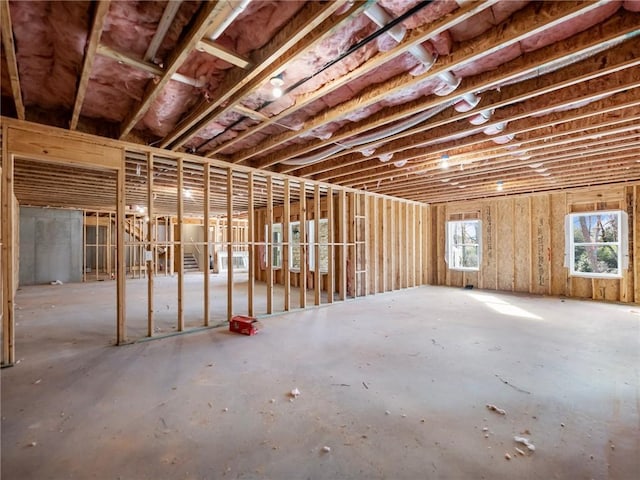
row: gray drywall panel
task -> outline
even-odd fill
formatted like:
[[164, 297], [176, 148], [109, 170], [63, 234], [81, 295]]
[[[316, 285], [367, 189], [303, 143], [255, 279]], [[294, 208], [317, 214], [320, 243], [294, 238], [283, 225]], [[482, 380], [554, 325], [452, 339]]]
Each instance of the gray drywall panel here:
[[20, 285], [41, 284], [59, 280], [65, 283], [72, 282], [78, 282], [82, 280], [83, 238], [83, 216], [81, 211], [30, 207], [20, 207]]

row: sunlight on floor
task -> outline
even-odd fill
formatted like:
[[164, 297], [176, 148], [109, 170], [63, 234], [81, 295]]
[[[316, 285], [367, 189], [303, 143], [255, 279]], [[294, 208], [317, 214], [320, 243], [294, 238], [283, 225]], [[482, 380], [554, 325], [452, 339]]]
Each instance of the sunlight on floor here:
[[501, 314], [536, 320], [543, 320], [543, 318], [527, 311], [522, 308], [512, 305], [508, 302], [502, 299], [492, 295], [469, 293], [471, 297], [483, 303], [495, 311]]

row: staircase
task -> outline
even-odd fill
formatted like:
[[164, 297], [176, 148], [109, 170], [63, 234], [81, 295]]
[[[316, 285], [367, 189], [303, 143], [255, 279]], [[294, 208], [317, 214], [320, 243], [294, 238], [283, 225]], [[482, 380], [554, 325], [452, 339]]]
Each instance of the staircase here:
[[199, 267], [197, 261], [195, 257], [192, 253], [184, 253], [184, 272], [197, 272], [199, 271]]

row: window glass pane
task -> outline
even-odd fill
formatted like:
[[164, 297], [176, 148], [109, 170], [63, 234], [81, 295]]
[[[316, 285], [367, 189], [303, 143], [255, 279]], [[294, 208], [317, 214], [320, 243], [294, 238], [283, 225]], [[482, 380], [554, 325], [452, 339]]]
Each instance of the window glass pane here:
[[328, 271], [328, 248], [329, 238], [328, 219], [321, 219], [319, 223], [319, 233], [320, 253], [319, 251], [320, 259], [320, 271]]
[[451, 264], [452, 262], [451, 268], [459, 268], [463, 266], [463, 247], [461, 246], [453, 246], [451, 252]]
[[462, 246], [463, 256], [463, 262], [461, 266], [467, 268], [474, 268], [478, 267], [478, 246]]
[[448, 222], [447, 233], [448, 231], [448, 260], [449, 268], [472, 269], [479, 269], [479, 264], [481, 225], [480, 220], [469, 220], [465, 221], [454, 221]]
[[586, 245], [582, 246], [575, 246], [574, 267], [574, 271], [580, 273], [593, 273], [618, 274], [618, 264], [619, 258], [617, 245], [604, 245], [600, 246], [592, 245]]
[[575, 243], [595, 243], [618, 242], [618, 213], [613, 213], [581, 215], [577, 215], [573, 217], [572, 227], [573, 231], [573, 239]]
[[273, 225], [272, 232], [272, 244], [273, 242], [272, 254], [273, 258], [272, 263], [273, 266], [279, 268], [282, 266], [282, 248], [281, 244], [282, 240], [282, 224], [278, 223]]
[[478, 244], [478, 222], [466, 222], [462, 224], [463, 232], [464, 244]]
[[300, 268], [300, 231], [299, 222], [295, 222], [290, 224], [290, 242], [291, 246], [290, 265], [290, 269], [299, 270]]

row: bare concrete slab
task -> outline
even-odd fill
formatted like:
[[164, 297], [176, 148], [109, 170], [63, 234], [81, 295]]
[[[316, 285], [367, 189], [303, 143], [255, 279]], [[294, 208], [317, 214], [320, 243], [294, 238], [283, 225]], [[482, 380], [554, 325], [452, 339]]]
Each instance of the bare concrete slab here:
[[[222, 328], [119, 347], [112, 347], [113, 319], [98, 313], [112, 304], [111, 287], [89, 284], [24, 288], [18, 295], [17, 357], [21, 363], [2, 371], [2, 475], [8, 479], [419, 479], [632, 479], [640, 470], [640, 307], [436, 287], [422, 287], [263, 319], [264, 330], [252, 337], [233, 334]], [[145, 292], [145, 282], [127, 285], [129, 295]], [[512, 437], [524, 436], [536, 446], [532, 453]], [[487, 403], [506, 410], [506, 416], [486, 408]], [[302, 393], [294, 399], [288, 394], [295, 387]]]

